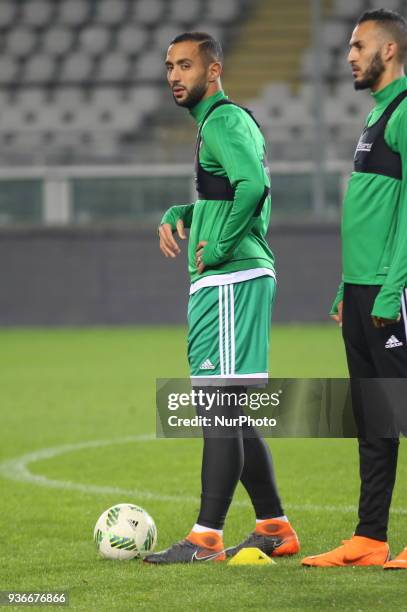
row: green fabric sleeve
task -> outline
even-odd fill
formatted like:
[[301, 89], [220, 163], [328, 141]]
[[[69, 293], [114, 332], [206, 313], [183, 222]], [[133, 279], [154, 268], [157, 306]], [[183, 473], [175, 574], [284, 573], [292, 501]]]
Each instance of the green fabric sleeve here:
[[[400, 312], [401, 304], [401, 294], [407, 283], [407, 176], [403, 171], [403, 175], [397, 217], [397, 224], [393, 252], [387, 276], [379, 293], [376, 298], [372, 312], [372, 315], [392, 320], [396, 320]], [[392, 130], [394, 139], [394, 147], [400, 154], [403, 168], [405, 168], [407, 163], [407, 112], [400, 114], [400, 119]]]
[[251, 135], [249, 127], [239, 111], [213, 118], [206, 123], [202, 132], [206, 147], [213, 158], [224, 169], [230, 182], [235, 189], [235, 196], [230, 213], [219, 238], [216, 242], [210, 242], [204, 247], [202, 259], [205, 266], [215, 266], [230, 259], [234, 251], [243, 238], [248, 234], [255, 220], [253, 216], [264, 193], [265, 185], [265, 176], [261, 156]]
[[165, 223], [169, 223], [173, 231], [177, 230], [176, 229], [176, 224], [179, 219], [183, 219], [185, 228], [190, 228], [192, 222], [193, 210], [194, 204], [188, 204], [184, 205], [175, 205], [169, 208], [164, 214], [160, 222], [160, 226]]
[[343, 281], [341, 281], [341, 282], [338, 289], [337, 294], [331, 308], [330, 315], [334, 315], [338, 314], [338, 306], [341, 301], [343, 301], [344, 285]]

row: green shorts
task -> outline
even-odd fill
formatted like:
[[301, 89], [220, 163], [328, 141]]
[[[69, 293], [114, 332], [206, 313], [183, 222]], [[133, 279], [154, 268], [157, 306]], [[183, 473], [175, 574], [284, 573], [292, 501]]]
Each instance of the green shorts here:
[[188, 354], [192, 383], [198, 385], [242, 384], [244, 379], [260, 379], [264, 380], [268, 378], [270, 324], [276, 284], [274, 278], [267, 276], [257, 278], [233, 284], [203, 288], [190, 296], [188, 310], [189, 331], [188, 338]]

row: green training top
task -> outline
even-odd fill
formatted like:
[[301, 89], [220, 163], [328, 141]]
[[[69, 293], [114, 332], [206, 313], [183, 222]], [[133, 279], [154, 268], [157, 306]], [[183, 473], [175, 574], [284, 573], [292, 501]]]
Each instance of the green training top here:
[[[204, 170], [214, 175], [228, 178], [235, 191], [234, 201], [214, 200], [197, 200], [194, 204], [178, 205], [168, 208], [160, 223], [170, 223], [174, 232], [178, 220], [182, 218], [186, 228], [190, 228], [188, 251], [188, 267], [192, 283], [207, 276], [229, 273], [260, 268], [265, 268], [274, 272], [274, 258], [265, 238], [270, 219], [271, 209], [271, 197], [267, 196], [259, 216], [253, 217], [256, 209], [264, 194], [265, 186], [270, 187], [269, 175], [263, 164], [265, 153], [265, 142], [262, 133], [248, 113], [235, 105], [228, 104], [217, 107], [207, 119], [202, 128], [202, 143], [199, 154], [200, 163]], [[208, 111], [215, 102], [227, 98], [221, 91], [201, 101], [190, 111], [199, 128]], [[198, 274], [195, 262], [196, 245], [201, 241], [209, 241], [203, 251], [202, 261], [206, 267], [202, 274]]]
[[[373, 306], [372, 315], [390, 319], [396, 319], [400, 310], [402, 292], [407, 282], [407, 176], [405, 172], [407, 161], [407, 99], [404, 99], [390, 117], [385, 130], [385, 141], [393, 151], [400, 154], [403, 171], [402, 180], [372, 173], [352, 172], [343, 204], [342, 227], [342, 281], [330, 314], [336, 313], [338, 304], [343, 298], [343, 282], [362, 285], [383, 285]], [[407, 77], [398, 78], [381, 90], [371, 94], [377, 103], [366, 119], [369, 128], [379, 120], [385, 110], [394, 99], [407, 88]]]

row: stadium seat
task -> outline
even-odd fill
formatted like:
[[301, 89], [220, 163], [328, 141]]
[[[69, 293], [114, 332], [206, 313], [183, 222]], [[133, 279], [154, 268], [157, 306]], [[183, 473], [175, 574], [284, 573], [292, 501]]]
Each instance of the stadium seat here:
[[159, 23], [163, 15], [164, 11], [164, 3], [160, 0], [139, 0], [134, 7], [134, 11], [133, 16], [136, 23], [146, 24], [150, 25]]
[[41, 53], [32, 56], [27, 62], [24, 69], [24, 75], [23, 79], [25, 83], [49, 82], [53, 78], [55, 70], [55, 63], [52, 57], [46, 54]]
[[85, 81], [90, 78], [92, 72], [93, 62], [89, 56], [81, 52], [76, 52], [67, 56], [62, 67], [62, 70], [59, 76], [61, 81]]
[[306, 108], [298, 97], [291, 97], [286, 100], [284, 104], [278, 107], [275, 107], [275, 113], [274, 122], [282, 126], [284, 125], [289, 127], [304, 128], [311, 125], [313, 121], [312, 115], [307, 107]]
[[181, 32], [179, 24], [166, 24], [157, 28], [154, 33], [154, 47], [163, 53], [163, 63], [164, 61], [164, 53], [166, 52], [170, 42]]
[[27, 110], [36, 110], [41, 108], [46, 104], [47, 100], [46, 89], [39, 87], [35, 89], [30, 88], [26, 89], [22, 89], [19, 93], [17, 98], [15, 104], [22, 109]]
[[141, 56], [136, 65], [135, 70], [134, 77], [141, 79], [139, 80], [160, 81], [165, 79], [164, 53], [154, 50], [148, 52]]
[[75, 113], [77, 110], [79, 108], [85, 104], [85, 100], [84, 93], [82, 89], [78, 87], [62, 87], [57, 89], [54, 95], [53, 103], [62, 113], [67, 112]]
[[262, 97], [266, 104], [271, 104], [276, 103], [283, 104], [289, 98], [291, 94], [289, 84], [286, 82], [278, 82], [276, 81], [264, 87], [262, 93]]
[[0, 89], [0, 113], [5, 106], [9, 104], [9, 93], [8, 91], [4, 89]]
[[334, 0], [334, 4], [332, 13], [335, 16], [349, 19], [358, 17], [360, 13], [364, 10], [366, 4], [365, 0]]
[[[314, 109], [315, 103], [315, 98], [316, 94], [315, 92], [315, 88], [312, 82], [303, 82], [300, 87], [298, 94], [298, 98], [305, 107], [310, 110]], [[328, 93], [325, 89], [324, 96], [328, 95]]]
[[16, 159], [19, 164], [27, 164], [34, 154], [36, 155], [37, 159], [42, 160], [41, 142], [42, 140], [41, 134], [36, 131], [29, 132], [25, 131], [12, 131], [8, 129], [6, 125], [4, 127], [2, 121], [0, 121], [0, 138], [10, 153], [10, 147], [13, 151], [13, 163]]
[[95, 20], [99, 23], [109, 26], [114, 26], [118, 25], [124, 21], [127, 13], [127, 6], [125, 0], [99, 0], [96, 4], [96, 11]]
[[216, 23], [228, 23], [233, 20], [237, 17], [239, 10], [239, 4], [237, 0], [209, 0], [208, 6], [205, 10], [205, 18], [206, 18]]
[[[70, 158], [83, 155], [85, 149], [89, 149], [89, 145], [84, 144], [84, 140], [87, 140], [90, 145], [102, 154], [105, 143], [98, 138], [99, 134], [97, 133], [90, 134], [85, 131], [64, 127], [55, 132], [52, 144], [49, 148], [53, 155], [63, 158], [67, 154]], [[108, 139], [112, 140], [110, 134]]]
[[37, 35], [33, 29], [25, 27], [17, 27], [10, 30], [6, 39], [6, 52], [16, 57], [24, 57], [30, 54], [36, 45]]
[[21, 109], [15, 105], [10, 104], [3, 108], [0, 114], [0, 127], [1, 131], [13, 132], [17, 132], [24, 128], [23, 123]]
[[[346, 105], [342, 103], [342, 101], [332, 97], [330, 97], [324, 101], [324, 116], [326, 125], [331, 126], [343, 126], [347, 123], [354, 123], [357, 118], [355, 115], [352, 116], [347, 112]], [[357, 132], [355, 136], [357, 139]]]
[[74, 108], [58, 108], [59, 122], [58, 130], [68, 130], [72, 131], [79, 130], [84, 130], [88, 131], [97, 128], [97, 118], [93, 108], [87, 104], [83, 104]]
[[119, 52], [112, 52], [111, 54], [105, 55], [100, 65], [98, 75], [98, 79], [102, 81], [121, 81], [126, 78], [129, 68], [129, 62], [126, 56]]
[[256, 100], [249, 101], [246, 106], [252, 111], [256, 119], [263, 129], [269, 126], [271, 122], [264, 98], [260, 98]]
[[160, 92], [159, 88], [152, 86], [138, 86], [134, 87], [127, 91], [127, 98], [130, 103], [135, 107], [140, 109], [144, 112], [149, 111], [153, 111], [159, 106], [160, 100]]
[[84, 25], [89, 15], [90, 8], [91, 4], [86, 1], [82, 0], [61, 0], [58, 18], [61, 25], [76, 27]]
[[124, 132], [128, 132], [134, 130], [139, 125], [141, 112], [140, 109], [128, 104], [121, 104], [114, 109], [106, 111], [99, 111], [98, 117], [101, 128], [105, 127]]
[[325, 21], [322, 30], [322, 42], [324, 49], [331, 50], [333, 49], [339, 52], [346, 52], [350, 35], [348, 24], [332, 19], [334, 20]]
[[347, 52], [343, 54], [339, 54], [336, 58], [335, 71], [336, 80], [341, 79], [348, 78], [350, 83], [352, 82], [352, 70], [347, 58], [348, 54]]
[[170, 3], [169, 12], [169, 20], [174, 23], [181, 24], [191, 23], [198, 19], [202, 10], [200, 0], [174, 0]]
[[113, 86], [109, 87], [99, 87], [94, 90], [90, 99], [89, 104], [98, 110], [114, 109], [117, 106], [122, 102], [123, 97], [122, 92], [116, 87]]
[[80, 47], [85, 53], [94, 56], [102, 55], [108, 49], [111, 37], [110, 31], [106, 28], [102, 26], [91, 26], [93, 27], [84, 28], [81, 33], [80, 38]]
[[16, 80], [19, 69], [17, 64], [14, 58], [10, 56], [5, 55], [0, 57], [0, 83], [4, 84], [8, 84]]
[[0, 3], [0, 28], [7, 28], [11, 26], [16, 17], [17, 13], [18, 7], [17, 3], [13, 2], [13, 0], [2, 0]]
[[[100, 161], [112, 161], [116, 159], [119, 154], [116, 135], [110, 130], [97, 131], [99, 132], [79, 131], [69, 131], [56, 134], [56, 138], [52, 148], [54, 152], [53, 157], [57, 156], [63, 161], [66, 156], [69, 160], [76, 157], [86, 159], [90, 161], [95, 160], [96, 163]], [[76, 223], [88, 222], [92, 219], [90, 214], [86, 211], [80, 210], [74, 213]]]
[[133, 25], [126, 25], [120, 28], [117, 34], [116, 41], [116, 49], [130, 55], [136, 54], [142, 50], [146, 45], [149, 38], [148, 30], [135, 24]]
[[23, 23], [32, 27], [45, 27], [50, 21], [54, 10], [55, 4], [50, 2], [49, 0], [30, 0], [29, 2], [25, 2], [22, 6], [22, 21]]
[[61, 120], [60, 129], [97, 133], [102, 130], [109, 129], [107, 130], [130, 131], [138, 124], [138, 117], [140, 110], [128, 104], [121, 103], [114, 106], [96, 107], [91, 103], [79, 107], [73, 112], [65, 111], [61, 113]]
[[36, 127], [39, 109], [34, 110], [24, 109], [16, 105], [11, 105], [11, 104], [3, 109], [1, 115], [0, 128], [2, 131], [15, 132], [30, 130], [38, 130], [38, 127]]
[[344, 100], [349, 101], [354, 100], [356, 96], [359, 99], [363, 99], [365, 105], [367, 103], [373, 104], [373, 98], [368, 90], [355, 91], [353, 84], [351, 79], [347, 78], [343, 80], [337, 80], [333, 93], [333, 97]]
[[43, 106], [33, 109], [20, 107], [19, 110], [21, 118], [21, 127], [24, 131], [45, 132], [50, 132], [56, 130], [60, 125], [60, 118], [57, 109], [52, 105], [48, 105], [44, 104]]
[[51, 27], [41, 36], [42, 44], [42, 51], [54, 56], [58, 56], [63, 55], [68, 52], [72, 45], [74, 39], [72, 30], [62, 27]]
[[358, 117], [363, 121], [367, 114], [373, 106], [373, 101], [372, 97], [368, 91], [355, 91], [355, 90], [348, 78], [342, 82], [339, 82], [335, 88], [333, 99], [337, 100], [339, 105], [342, 105], [349, 116]]
[[[303, 54], [301, 61], [301, 77], [305, 80], [312, 79], [314, 74], [315, 68], [315, 63], [314, 54], [312, 49], [307, 49]], [[322, 74], [325, 79], [331, 77], [335, 79], [336, 75], [333, 67], [332, 56], [327, 53], [320, 56], [321, 65], [322, 69]]]

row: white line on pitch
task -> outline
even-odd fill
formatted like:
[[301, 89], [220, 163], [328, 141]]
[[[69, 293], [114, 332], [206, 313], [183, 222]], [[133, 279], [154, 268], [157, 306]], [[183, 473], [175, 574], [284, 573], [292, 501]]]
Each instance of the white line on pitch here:
[[[163, 502], [174, 502], [199, 504], [199, 498], [191, 496], [163, 494], [145, 490], [131, 489], [126, 489], [118, 487], [77, 483], [69, 481], [56, 480], [37, 474], [33, 474], [27, 466], [40, 460], [49, 459], [68, 453], [86, 449], [137, 442], [151, 441], [156, 439], [154, 434], [144, 434], [146, 435], [133, 436], [112, 440], [99, 440], [63, 445], [55, 447], [42, 449], [0, 463], [0, 475], [7, 479], [52, 488], [78, 491], [85, 494], [129, 496], [131, 498], [140, 498]], [[332, 505], [295, 504], [286, 504], [286, 507], [292, 510], [316, 512], [328, 512], [357, 513], [357, 507], [353, 505], [339, 506]], [[392, 508], [392, 514], [407, 515], [407, 508]], [[249, 507], [249, 501], [237, 501], [232, 502], [234, 506]]]

